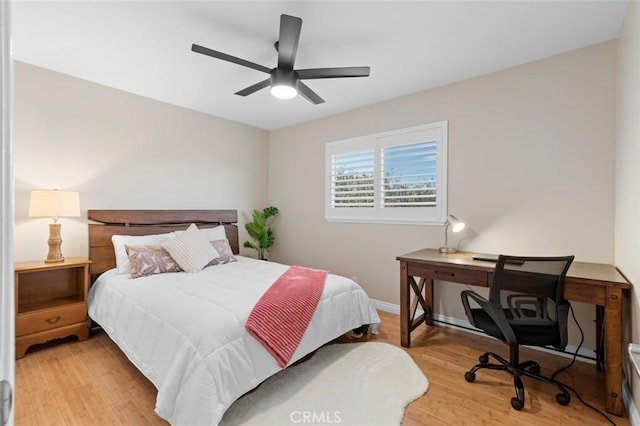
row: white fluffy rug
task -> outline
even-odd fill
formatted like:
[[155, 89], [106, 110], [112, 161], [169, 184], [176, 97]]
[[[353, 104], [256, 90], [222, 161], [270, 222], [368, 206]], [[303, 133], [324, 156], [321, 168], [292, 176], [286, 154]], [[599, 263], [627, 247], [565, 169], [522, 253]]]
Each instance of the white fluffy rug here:
[[376, 425], [387, 426], [400, 424], [407, 404], [424, 394], [428, 388], [428, 380], [407, 353], [401, 349], [387, 343], [368, 342], [364, 343], [334, 344], [319, 349], [311, 359], [282, 371], [264, 382], [254, 391], [244, 396], [234, 403], [225, 414], [220, 425], [342, 425]]

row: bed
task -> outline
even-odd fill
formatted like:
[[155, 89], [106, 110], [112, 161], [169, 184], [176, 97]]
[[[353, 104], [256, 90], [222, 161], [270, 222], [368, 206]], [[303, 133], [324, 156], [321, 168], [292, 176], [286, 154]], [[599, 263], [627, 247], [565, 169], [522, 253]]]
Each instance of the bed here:
[[[219, 422], [227, 408], [238, 398], [282, 369], [264, 347], [245, 330], [244, 324], [253, 307], [261, 296], [287, 269], [286, 265], [240, 256], [236, 210], [88, 210], [90, 272], [93, 283], [89, 295], [89, 315], [121, 349], [129, 359], [158, 389], [155, 411], [159, 416], [176, 425], [213, 425]], [[184, 230], [193, 222], [201, 230], [219, 231], [223, 227], [226, 238], [237, 261], [207, 267], [196, 273], [172, 272], [134, 278], [128, 273], [120, 273], [111, 239], [113, 235], [137, 236], [166, 234]], [[354, 282], [344, 277], [329, 274], [317, 308], [301, 341], [290, 362], [294, 363], [326, 343], [361, 325], [378, 323], [379, 319], [366, 293]]]

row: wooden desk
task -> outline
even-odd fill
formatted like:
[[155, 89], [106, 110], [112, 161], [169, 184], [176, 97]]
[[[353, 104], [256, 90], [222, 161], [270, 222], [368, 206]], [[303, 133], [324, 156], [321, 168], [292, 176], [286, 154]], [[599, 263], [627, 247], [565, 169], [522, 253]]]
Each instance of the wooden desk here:
[[[495, 262], [477, 261], [472, 259], [473, 253], [461, 252], [450, 254], [440, 254], [437, 249], [425, 249], [396, 257], [400, 264], [400, 295], [401, 345], [409, 348], [411, 341], [411, 332], [422, 323], [433, 325], [434, 280], [487, 287], [491, 283]], [[604, 343], [605, 363], [606, 410], [610, 413], [621, 416], [623, 412], [622, 383], [622, 343], [621, 310], [624, 291], [630, 289], [630, 285], [619, 271], [613, 265], [578, 262], [573, 262], [566, 277], [564, 295], [567, 300], [593, 304], [604, 314], [605, 339]], [[415, 318], [419, 304], [424, 313]], [[597, 335], [598, 347], [601, 337]], [[419, 283], [413, 277], [420, 277]]]

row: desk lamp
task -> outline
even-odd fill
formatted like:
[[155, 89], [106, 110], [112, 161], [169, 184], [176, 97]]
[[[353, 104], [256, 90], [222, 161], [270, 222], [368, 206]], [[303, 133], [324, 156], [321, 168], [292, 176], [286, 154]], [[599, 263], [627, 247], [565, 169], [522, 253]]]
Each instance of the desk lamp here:
[[61, 224], [57, 223], [59, 217], [80, 217], [79, 193], [71, 191], [47, 190], [37, 190], [31, 192], [30, 197], [29, 217], [52, 217], [53, 223], [49, 225], [50, 232], [48, 241], [49, 251], [45, 263], [52, 263], [63, 262], [64, 258], [61, 252]]
[[447, 236], [448, 236], [447, 232], [449, 227], [451, 227], [452, 232], [456, 233], [461, 231], [465, 228], [465, 223], [453, 215], [448, 215], [447, 219], [445, 223], [445, 245], [439, 248], [439, 252], [448, 254], [457, 252], [457, 249], [453, 247], [448, 247], [448, 240]]

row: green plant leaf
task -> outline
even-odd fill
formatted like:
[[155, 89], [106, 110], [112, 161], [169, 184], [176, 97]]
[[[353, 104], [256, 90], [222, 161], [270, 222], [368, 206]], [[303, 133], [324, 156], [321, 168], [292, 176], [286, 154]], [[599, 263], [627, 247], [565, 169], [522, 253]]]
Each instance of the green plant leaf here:
[[252, 215], [253, 217], [253, 222], [263, 227], [266, 226], [267, 218], [267, 217], [263, 211], [258, 210], [254, 210]]
[[270, 247], [274, 244], [275, 238], [275, 237], [270, 227], [266, 231], [266, 237], [265, 248], [269, 248]]
[[249, 241], [245, 241], [243, 245], [246, 248], [251, 248], [257, 250], [258, 250], [258, 247], [256, 245]]
[[250, 236], [255, 240], [259, 240], [260, 238], [261, 233], [264, 231], [264, 227], [254, 222], [250, 222], [245, 225], [245, 228]]
[[264, 209], [263, 212], [265, 216], [265, 218], [268, 218], [273, 217], [279, 214], [279, 212], [278, 208], [273, 206], [269, 206]]

